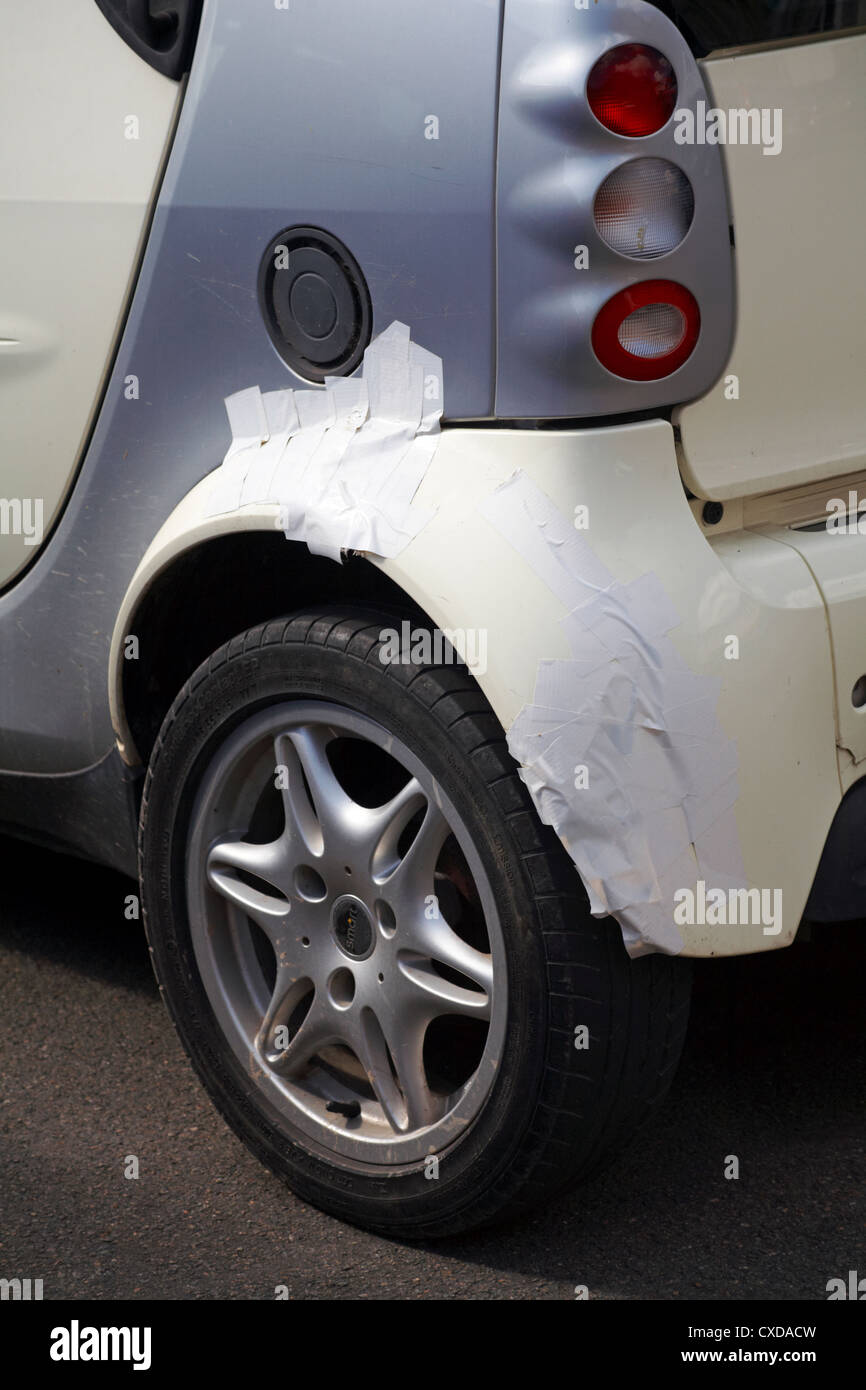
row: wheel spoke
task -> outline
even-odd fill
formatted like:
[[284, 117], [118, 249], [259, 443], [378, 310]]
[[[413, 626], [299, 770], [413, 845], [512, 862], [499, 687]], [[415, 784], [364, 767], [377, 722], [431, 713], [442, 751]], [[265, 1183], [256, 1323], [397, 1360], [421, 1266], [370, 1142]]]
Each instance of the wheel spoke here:
[[418, 1009], [400, 1008], [400, 1001], [392, 999], [390, 1007], [374, 1010], [368, 1007], [362, 1010], [352, 1045], [389, 1122], [396, 1133], [406, 1133], [433, 1123], [444, 1113], [445, 1098], [434, 1096], [429, 1087], [424, 1066], [423, 1048], [426, 1023]]
[[381, 871], [373, 874], [374, 882], [388, 889], [389, 897], [406, 908], [422, 903], [435, 892], [435, 868], [443, 845], [451, 830], [444, 815], [432, 800], [427, 800], [427, 809], [422, 822], [405, 855], [395, 864], [382, 866]]
[[403, 1097], [394, 1080], [390, 1063], [388, 1049], [380, 1024], [372, 1010], [368, 1008], [361, 1011], [356, 1028], [351, 1039], [351, 1045], [359, 1061], [366, 1072], [371, 1086], [393, 1130], [403, 1133], [407, 1127], [407, 1110]]
[[303, 763], [297, 746], [293, 738], [286, 732], [275, 737], [274, 746], [277, 770], [284, 770], [285, 785], [280, 786], [286, 825], [285, 834], [297, 858], [305, 851], [307, 856], [318, 858], [323, 854], [323, 834], [321, 825], [304, 784]]
[[310, 979], [300, 978], [289, 969], [280, 968], [273, 996], [260, 1028], [256, 1042], [258, 1050], [272, 1069], [285, 1077], [297, 1074], [322, 1047], [341, 1040], [338, 1014], [325, 1004], [322, 991], [317, 988], [307, 1014], [294, 1036], [283, 1046], [278, 1046], [277, 1031], [282, 1025], [286, 1028], [293, 1012], [310, 989]]
[[371, 828], [374, 844], [371, 860], [371, 870], [375, 880], [385, 880], [401, 862], [398, 847], [400, 838], [413, 816], [428, 803], [427, 795], [416, 778], [410, 778], [393, 799], [371, 813]]
[[282, 896], [286, 872], [286, 861], [285, 850], [281, 840], [260, 844], [251, 843], [242, 839], [222, 839], [212, 846], [208, 858], [208, 867], [234, 869], [247, 872], [276, 889], [276, 896]]
[[[212, 846], [207, 856], [207, 880], [218, 893], [248, 916], [262, 928], [276, 948], [285, 940], [291, 905], [272, 881], [279, 876], [279, 863], [278, 844], [256, 845], [237, 840], [221, 840]], [[273, 886], [273, 892], [268, 893], [238, 877], [238, 871], [248, 872], [267, 886]]]
[[434, 1123], [444, 1113], [445, 1101], [431, 1092], [427, 1079], [423, 1051], [427, 1025], [430, 1020], [430, 1012], [416, 991], [398, 970], [397, 979], [393, 982], [387, 1007], [378, 1011], [378, 1020], [390, 1052], [400, 1089], [404, 1098], [407, 1115], [407, 1129], [412, 1130]]
[[[369, 827], [369, 812], [347, 794], [332, 769], [326, 749], [334, 736], [321, 725], [307, 725], [290, 731], [276, 740], [278, 761], [287, 767], [289, 785], [284, 794], [288, 834], [296, 833], [309, 853], [319, 857], [326, 853], [336, 855], [343, 849], [362, 840]], [[308, 797], [301, 773], [305, 777], [309, 793]]]
[[405, 956], [407, 964], [425, 960], [449, 967], [465, 976], [489, 997], [493, 987], [493, 966], [491, 956], [472, 946], [459, 936], [441, 915], [421, 916], [417, 910], [414, 915], [401, 923], [400, 935], [402, 952]]
[[[484, 990], [473, 990], [445, 978], [435, 969], [434, 961], [404, 951], [400, 957], [399, 967], [404, 977], [412, 982], [424, 994], [431, 1017], [452, 1013], [457, 1013], [486, 1020], [491, 1017], [491, 998], [489, 988]], [[481, 973], [480, 968], [475, 966], [476, 973]]]

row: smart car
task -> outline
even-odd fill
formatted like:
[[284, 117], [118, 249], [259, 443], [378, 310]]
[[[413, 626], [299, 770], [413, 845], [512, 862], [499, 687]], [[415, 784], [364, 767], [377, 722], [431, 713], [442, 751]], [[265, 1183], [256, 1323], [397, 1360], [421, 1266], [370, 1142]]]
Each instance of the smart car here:
[[419, 1239], [469, 1230], [552, 1200], [611, 1158], [662, 1102], [680, 1055], [688, 1012], [690, 960], [787, 948], [803, 923], [866, 916], [866, 538], [866, 315], [861, 241], [866, 211], [866, 4], [861, 0], [368, 0], [49, 0], [3, 5], [0, 308], [0, 827], [123, 872], [140, 883], [116, 929], [145, 929], [161, 992], [201, 1082], [239, 1138], [301, 1197], [357, 1225]]

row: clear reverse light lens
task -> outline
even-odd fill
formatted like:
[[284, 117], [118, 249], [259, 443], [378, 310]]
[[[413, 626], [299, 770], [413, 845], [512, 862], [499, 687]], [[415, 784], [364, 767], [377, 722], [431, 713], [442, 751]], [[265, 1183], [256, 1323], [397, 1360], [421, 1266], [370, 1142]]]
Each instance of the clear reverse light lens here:
[[629, 315], [620, 325], [617, 332], [617, 338], [622, 348], [636, 357], [646, 359], [661, 357], [675, 350], [684, 339], [686, 331], [686, 321], [682, 312], [672, 304], [656, 303], [639, 308]]
[[682, 171], [669, 161], [653, 158], [639, 158], [618, 167], [604, 181], [596, 193], [594, 214], [597, 230], [607, 245], [622, 255], [641, 260], [654, 259], [675, 249], [687, 234], [694, 216], [694, 195], [690, 181]]
[[699, 340], [701, 327], [700, 309], [692, 292], [677, 282], [665, 279], [650, 279], [627, 287], [610, 298], [597, 313], [592, 330], [592, 347], [599, 362], [614, 375], [630, 381], [657, 381], [674, 373], [688, 361]]

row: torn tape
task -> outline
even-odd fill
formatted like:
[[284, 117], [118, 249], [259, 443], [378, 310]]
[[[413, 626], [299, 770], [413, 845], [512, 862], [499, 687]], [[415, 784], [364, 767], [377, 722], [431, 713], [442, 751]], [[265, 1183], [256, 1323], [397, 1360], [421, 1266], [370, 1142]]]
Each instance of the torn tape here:
[[323, 389], [275, 391], [263, 394], [254, 386], [225, 399], [233, 441], [216, 475], [207, 508], [209, 516], [252, 503], [277, 503], [280, 508], [279, 524], [288, 538], [305, 542], [311, 551], [339, 561], [344, 550], [368, 551], [389, 559], [398, 554], [434, 515], [413, 500], [437, 449], [443, 398], [442, 360], [411, 341], [408, 327], [396, 321], [368, 345], [360, 377], [326, 378]]
[[684, 945], [674, 919], [674, 893], [702, 878], [725, 890], [747, 884], [733, 808], [738, 797], [736, 745], [726, 736], [715, 715], [722, 682], [691, 671], [666, 634], [682, 621], [657, 576], [649, 573], [625, 585], [617, 582], [583, 536], [521, 470], [512, 475], [480, 504], [480, 512], [526, 561], [568, 611], [561, 623], [573, 657], [539, 661], [533, 702], [523, 707], [507, 733], [508, 745], [543, 822], [554, 827], [582, 876], [593, 916], [615, 916], [630, 955], [680, 951]]

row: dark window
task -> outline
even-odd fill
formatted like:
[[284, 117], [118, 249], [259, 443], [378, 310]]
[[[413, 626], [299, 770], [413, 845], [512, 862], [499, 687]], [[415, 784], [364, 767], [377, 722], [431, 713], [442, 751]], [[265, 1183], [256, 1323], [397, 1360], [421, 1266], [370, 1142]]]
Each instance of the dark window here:
[[714, 50], [744, 45], [775, 42], [791, 38], [815, 36], [824, 33], [866, 25], [866, 0], [652, 0], [678, 27], [696, 54], [702, 56]]

